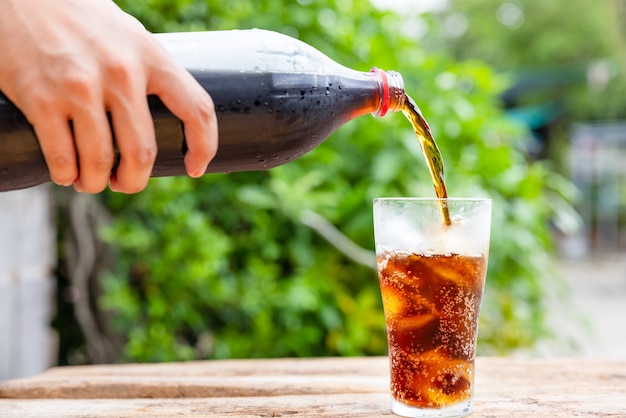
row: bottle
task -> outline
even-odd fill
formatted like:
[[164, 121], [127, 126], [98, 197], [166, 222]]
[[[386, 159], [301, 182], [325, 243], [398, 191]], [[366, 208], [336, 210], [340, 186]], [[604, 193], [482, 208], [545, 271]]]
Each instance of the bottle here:
[[[367, 114], [382, 116], [388, 111], [401, 111], [405, 96], [401, 74], [374, 69], [369, 72], [361, 72], [342, 66], [312, 47], [296, 39], [271, 31], [253, 29], [221, 31], [156, 34], [157, 38], [179, 64], [186, 68], [211, 96], [214, 102], [218, 121], [219, 143], [217, 155], [209, 165], [207, 172], [232, 172], [270, 169], [295, 159], [316, 147], [341, 126], [356, 117]], [[34, 131], [22, 113], [0, 92], [0, 191], [20, 189], [50, 181], [50, 177]], [[185, 175], [184, 159], [185, 145], [182, 123], [172, 115], [157, 97], [151, 95], [148, 99], [154, 122], [158, 152], [151, 177]]]

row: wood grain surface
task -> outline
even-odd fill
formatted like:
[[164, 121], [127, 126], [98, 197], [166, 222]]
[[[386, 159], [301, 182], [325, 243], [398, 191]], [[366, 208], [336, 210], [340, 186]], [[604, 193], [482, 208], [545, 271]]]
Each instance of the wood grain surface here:
[[[0, 417], [157, 417], [186, 416], [229, 417], [366, 417], [393, 416], [389, 409], [388, 360], [383, 357], [359, 358], [274, 359], [264, 360], [232, 360], [155, 364], [108, 365], [55, 368], [35, 377], [0, 383]], [[582, 359], [545, 359], [479, 358], [477, 362], [475, 407], [471, 417], [626, 417], [626, 361], [609, 361]]]

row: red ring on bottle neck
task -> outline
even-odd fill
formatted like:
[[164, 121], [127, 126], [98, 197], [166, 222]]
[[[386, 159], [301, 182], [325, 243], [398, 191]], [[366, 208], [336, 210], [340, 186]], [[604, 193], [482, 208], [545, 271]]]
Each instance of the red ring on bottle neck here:
[[375, 115], [381, 117], [386, 114], [389, 108], [390, 100], [390, 96], [389, 85], [387, 76], [386, 72], [375, 67], [371, 69], [371, 72], [379, 75], [382, 83], [382, 102], [379, 110]]

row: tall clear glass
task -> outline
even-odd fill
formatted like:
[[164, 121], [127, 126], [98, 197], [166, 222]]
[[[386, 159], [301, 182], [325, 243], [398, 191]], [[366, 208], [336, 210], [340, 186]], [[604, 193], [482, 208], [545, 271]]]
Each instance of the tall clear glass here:
[[[391, 378], [392, 410], [395, 414], [408, 417], [460, 417], [469, 414], [473, 407], [475, 373], [474, 369], [478, 322], [487, 269], [491, 219], [491, 199], [435, 198], [379, 198], [374, 200], [374, 228], [379, 279], [387, 328]], [[442, 216], [442, 205], [447, 205], [451, 219], [451, 225], [445, 225]]]

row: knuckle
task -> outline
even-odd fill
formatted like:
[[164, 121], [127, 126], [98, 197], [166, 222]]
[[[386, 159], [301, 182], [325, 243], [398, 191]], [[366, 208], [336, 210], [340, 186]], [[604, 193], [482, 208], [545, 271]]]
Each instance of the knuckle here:
[[155, 144], [139, 147], [134, 150], [128, 155], [124, 155], [123, 158], [131, 165], [135, 167], [150, 167], [153, 165], [157, 155], [157, 148]]
[[137, 71], [133, 71], [132, 66], [129, 64], [130, 60], [125, 60], [114, 54], [112, 54], [105, 60], [104, 69], [108, 77], [118, 84], [124, 86], [130, 86], [133, 75]]
[[214, 103], [210, 96], [206, 95], [203, 100], [200, 100], [196, 106], [196, 110], [197, 116], [202, 121], [211, 123], [216, 120], [215, 107]]
[[73, 165], [74, 161], [70, 158], [69, 158], [67, 154], [61, 153], [53, 153], [46, 157], [49, 168], [57, 170], [67, 169]]
[[28, 90], [28, 99], [19, 101], [25, 103], [23, 106], [27, 115], [37, 118], [50, 113], [50, 109], [54, 108], [56, 103], [56, 99], [48, 89], [42, 88], [40, 89]]
[[99, 173], [105, 172], [108, 173], [112, 170], [114, 162], [114, 156], [113, 152], [100, 152], [100, 153], [87, 157], [85, 163], [89, 167], [90, 171], [93, 171]]
[[212, 143], [208, 143], [203, 147], [197, 147], [192, 150], [194, 156], [197, 160], [206, 161], [210, 161], [215, 155], [217, 151], [217, 147]]
[[95, 77], [87, 71], [75, 68], [67, 72], [62, 82], [64, 90], [70, 95], [78, 98], [81, 100], [89, 100], [94, 95], [93, 89]]
[[50, 174], [51, 179], [54, 183], [64, 185], [70, 185], [76, 180], [77, 174], [77, 169], [74, 160], [68, 157], [64, 154], [53, 154], [46, 157], [46, 161]]
[[206, 99], [199, 101], [195, 108], [194, 120], [201, 126], [205, 132], [209, 133], [202, 143], [202, 146], [198, 147], [194, 150], [195, 155], [202, 158], [210, 159], [217, 153], [217, 118], [215, 112], [214, 104], [211, 98], [207, 96]]

